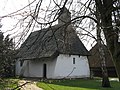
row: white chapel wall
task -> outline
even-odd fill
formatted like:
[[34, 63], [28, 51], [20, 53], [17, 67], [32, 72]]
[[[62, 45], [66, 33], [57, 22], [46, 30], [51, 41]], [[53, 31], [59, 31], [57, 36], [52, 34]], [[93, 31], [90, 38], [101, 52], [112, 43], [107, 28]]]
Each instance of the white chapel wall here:
[[43, 64], [46, 64], [47, 66], [47, 78], [52, 78], [54, 73], [54, 71], [56, 60], [55, 59], [53, 60], [32, 60], [34, 61], [30, 60], [29, 61], [27, 66], [28, 67], [24, 69], [26, 69], [24, 73], [24, 76], [27, 77], [43, 77]]
[[[80, 57], [77, 55], [66, 55], [60, 54], [57, 59], [56, 67], [54, 73], [54, 77], [57, 78], [78, 78], [89, 77], [90, 76], [90, 72], [89, 67], [87, 56], [80, 56]], [[75, 58], [75, 64], [73, 64], [73, 58]]]
[[[20, 63], [19, 59], [17, 63], [16, 61], [17, 68], [16, 66], [16, 74], [19, 75], [20, 75], [20, 73], [23, 67], [23, 76], [28, 77], [43, 77], [43, 64], [46, 64], [47, 66], [47, 78], [55, 79], [66, 78], [81, 78], [88, 77], [90, 76], [90, 72], [89, 67], [87, 56], [70, 55], [68, 55], [60, 54], [56, 59], [52, 60], [29, 60], [25, 61], [22, 67], [20, 67]], [[75, 64], [73, 64], [73, 58], [75, 58]]]

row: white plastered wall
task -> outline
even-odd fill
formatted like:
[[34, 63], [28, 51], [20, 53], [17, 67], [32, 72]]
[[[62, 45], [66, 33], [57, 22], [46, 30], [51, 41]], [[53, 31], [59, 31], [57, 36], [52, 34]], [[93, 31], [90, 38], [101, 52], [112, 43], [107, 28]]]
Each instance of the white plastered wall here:
[[[57, 59], [56, 65], [54, 73], [54, 78], [59, 78], [57, 79], [62, 78], [80, 78], [89, 77], [90, 75], [89, 65], [88, 61], [87, 56], [83, 56], [73, 55], [66, 55], [60, 54]], [[75, 58], [75, 64], [73, 64], [73, 58]]]
[[[20, 75], [21, 71], [23, 74], [23, 76], [28, 77], [43, 77], [43, 64], [46, 64], [47, 66], [47, 78], [55, 79], [68, 78], [81, 78], [88, 77], [90, 76], [90, 72], [89, 67], [87, 56], [70, 55], [68, 55], [60, 54], [56, 59], [52, 60], [32, 60], [34, 61], [30, 60], [24, 61], [23, 65], [24, 66], [20, 67], [20, 63], [19, 59], [16, 63], [16, 74], [19, 75]], [[75, 64], [73, 64], [73, 58], [75, 58]]]

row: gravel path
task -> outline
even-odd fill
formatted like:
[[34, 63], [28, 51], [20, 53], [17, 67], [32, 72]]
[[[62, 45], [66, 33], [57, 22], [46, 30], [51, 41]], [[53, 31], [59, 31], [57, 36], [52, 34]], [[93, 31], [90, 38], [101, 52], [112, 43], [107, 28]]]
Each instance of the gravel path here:
[[[24, 86], [22, 86], [21, 90], [44, 90], [36, 86], [36, 82], [35, 81], [30, 81], [30, 80], [21, 80], [19, 81], [19, 85], [22, 85], [25, 84]], [[25, 84], [26, 82], [27, 84]], [[28, 82], [28, 83], [27, 83]]]

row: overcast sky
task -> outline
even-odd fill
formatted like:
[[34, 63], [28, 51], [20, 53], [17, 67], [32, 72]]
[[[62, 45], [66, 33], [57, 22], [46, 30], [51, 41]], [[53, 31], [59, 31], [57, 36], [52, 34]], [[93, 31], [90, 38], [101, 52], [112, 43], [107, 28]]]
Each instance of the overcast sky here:
[[[3, 32], [9, 31], [17, 22], [17, 20], [15, 20], [19, 17], [15, 18], [16, 17], [12, 18], [14, 17], [8, 17], [2, 18], [2, 19], [1, 21], [1, 17], [5, 16], [18, 10], [24, 7], [30, 3], [34, 1], [35, 1], [31, 6], [32, 8], [36, 8], [34, 7], [39, 0], [0, 0], [0, 16], [1, 24], [3, 25], [1, 29]], [[43, 0], [41, 7], [41, 8], [46, 9], [51, 0]], [[29, 7], [25, 8], [24, 10], [25, 12], [25, 9], [29, 10]]]
[[[11, 34], [12, 36], [10, 37], [13, 37], [17, 35], [18, 36], [19, 36], [18, 33], [20, 33], [22, 30], [19, 29], [18, 31], [18, 27], [11, 31], [11, 30], [15, 25], [18, 21], [18, 17], [19, 19], [18, 15], [17, 17], [8, 17], [2, 18], [2, 19], [1, 21], [1, 17], [5, 16], [16, 11], [21, 9], [22, 8], [26, 6], [30, 3], [34, 1], [34, 0], [4, 0], [0, 0], [0, 18], [1, 22], [0, 23], [2, 24], [2, 28], [0, 30], [4, 33], [5, 37], [7, 34]], [[49, 0], [47, 0], [47, 3], [46, 0], [42, 0], [44, 1], [42, 7], [45, 8], [49, 2]], [[35, 0], [35, 1], [31, 6], [35, 6], [36, 4], [39, 0]], [[28, 10], [29, 10], [29, 7], [28, 7], [23, 10], [23, 11]]]
[[[10, 31], [9, 30], [13, 28], [13, 27], [17, 22], [16, 18], [6, 17], [7, 18], [2, 18], [2, 19], [1, 21], [1, 17], [7, 15], [20, 9], [27, 5], [31, 2], [35, 0], [0, 0], [0, 16], [1, 24], [3, 25], [1, 29], [0, 29], [3, 33], [4, 31], [4, 35], [11, 34], [12, 34], [12, 38], [13, 37], [16, 35], [20, 35], [18, 34], [20, 31], [18, 33], [18, 28], [14, 29], [16, 30]], [[48, 5], [50, 0], [43, 0], [44, 2], [42, 4], [42, 8], [44, 8], [45, 9]], [[31, 5], [34, 6], [35, 6], [36, 3], [35, 3], [33, 4]], [[29, 9], [29, 7], [25, 8], [28, 9]], [[78, 1], [80, 0], [76, 0], [76, 2]], [[35, 1], [37, 2], [38, 0]], [[83, 1], [85, 0], [81, 0]], [[15, 33], [17, 34], [14, 34]]]
[[[1, 18], [1, 17], [7, 15], [20, 9], [27, 5], [29, 0], [0, 0], [0, 20]], [[5, 32], [13, 27], [11, 26], [14, 25], [16, 22], [14, 18], [8, 17], [4, 17], [6, 18], [2, 18], [1, 22], [2, 26], [3, 25], [1, 29], [4, 33]], [[30, 0], [32, 1], [34, 0]]]
[[25, 6], [30, 2], [28, 1], [34, 1], [32, 0], [0, 0], [0, 11], [3, 11], [1, 12], [0, 12], [0, 16], [7, 15], [5, 14], [11, 13], [19, 9], [20, 9]]
[[[14, 31], [10, 31], [17, 22], [18, 21], [16, 17], [8, 17], [2, 18], [2, 21], [1, 18], [2, 17], [9, 14], [14, 12], [24, 7], [29, 4], [29, 3], [35, 1], [33, 0], [0, 0], [0, 16], [1, 24], [3, 25], [1, 29], [4, 34], [4, 35], [11, 34], [16, 32], [16, 29], [18, 31], [16, 28]], [[42, 5], [42, 7], [40, 8], [46, 9], [50, 2], [50, 1], [54, 2], [51, 0], [43, 0]], [[37, 0], [31, 5], [33, 6], [37, 5], [35, 4], [40, 0]], [[25, 8], [29, 10], [29, 7]], [[59, 1], [61, 0], [57, 0], [55, 1]], [[50, 4], [53, 5], [53, 4], [54, 3]]]

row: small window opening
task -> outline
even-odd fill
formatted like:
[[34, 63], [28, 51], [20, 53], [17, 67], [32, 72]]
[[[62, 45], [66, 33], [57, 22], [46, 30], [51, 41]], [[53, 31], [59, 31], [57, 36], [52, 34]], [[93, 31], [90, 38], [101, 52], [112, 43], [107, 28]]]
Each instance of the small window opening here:
[[22, 68], [24, 61], [23, 60], [20, 60], [20, 65]]
[[75, 64], [75, 58], [73, 58], [73, 64]]

